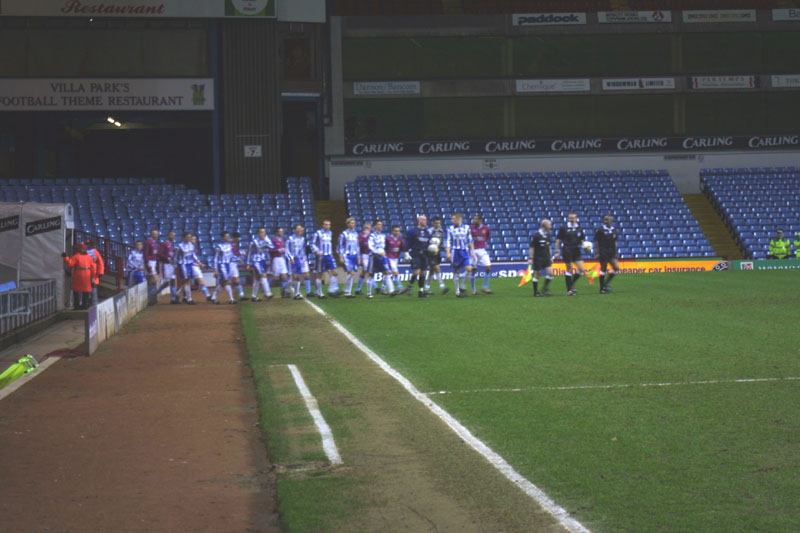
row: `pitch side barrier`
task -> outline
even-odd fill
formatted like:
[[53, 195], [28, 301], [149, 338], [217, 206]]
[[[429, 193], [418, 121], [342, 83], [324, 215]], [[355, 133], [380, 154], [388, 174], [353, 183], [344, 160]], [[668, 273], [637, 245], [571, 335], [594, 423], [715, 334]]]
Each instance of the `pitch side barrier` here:
[[86, 342], [89, 355], [93, 354], [100, 344], [112, 336], [117, 332], [135, 316], [149, 305], [148, 294], [148, 284], [143, 282], [120, 292], [113, 297], [89, 308], [86, 320]]
[[[676, 259], [620, 259], [618, 263], [620, 268], [619, 273], [628, 274], [646, 274], [684, 272], [704, 272], [728, 270], [730, 266], [729, 262], [721, 258], [702, 258], [696, 259], [684, 258]], [[517, 261], [513, 262], [493, 262], [490, 274], [492, 278], [516, 278], [523, 275], [528, 266], [527, 262]], [[410, 279], [412, 273], [408, 265], [400, 264], [398, 268], [402, 282]], [[451, 264], [441, 263], [442, 278], [450, 280], [454, 277]], [[554, 261], [553, 266], [554, 275], [565, 275], [564, 261]], [[587, 260], [583, 262], [586, 270], [599, 268], [599, 263], [595, 260]], [[482, 268], [478, 267], [478, 277], [485, 277], [486, 273]], [[376, 280], [381, 281], [384, 275], [376, 273]], [[800, 266], [800, 260], [795, 262]]]
[[732, 270], [787, 270], [800, 269], [800, 259], [794, 258], [789, 259], [775, 260], [734, 260], [732, 266]]

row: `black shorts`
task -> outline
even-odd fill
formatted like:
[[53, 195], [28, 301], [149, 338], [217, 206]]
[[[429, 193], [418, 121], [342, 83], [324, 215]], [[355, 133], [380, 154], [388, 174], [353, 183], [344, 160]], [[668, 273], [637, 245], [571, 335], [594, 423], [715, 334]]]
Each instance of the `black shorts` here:
[[580, 248], [565, 248], [562, 252], [563, 261], [571, 263], [578, 261], [583, 261], [581, 250]]
[[441, 264], [441, 253], [427, 253], [427, 257], [429, 266], [437, 266]]
[[421, 270], [427, 270], [429, 266], [428, 256], [425, 252], [418, 250], [413, 250], [410, 253], [411, 257], [410, 266], [411, 271]]
[[612, 261], [617, 259], [617, 253], [615, 252], [603, 253], [605, 252], [600, 251], [598, 258], [600, 263], [609, 263]]
[[543, 269], [547, 268], [552, 266], [552, 262], [551, 258], [540, 258], [534, 257], [533, 264], [533, 270], [534, 274], [537, 273]]

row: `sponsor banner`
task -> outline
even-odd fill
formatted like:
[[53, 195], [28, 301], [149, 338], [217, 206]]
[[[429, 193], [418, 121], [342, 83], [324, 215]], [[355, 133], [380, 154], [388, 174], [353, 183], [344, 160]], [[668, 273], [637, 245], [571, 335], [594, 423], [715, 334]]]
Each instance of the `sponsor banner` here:
[[590, 79], [586, 78], [578, 78], [574, 79], [542, 79], [516, 80], [516, 93], [535, 93], [558, 92], [586, 92], [590, 91]]
[[733, 261], [733, 270], [789, 270], [800, 269], [800, 259], [783, 259], [781, 260], [737, 260]]
[[25, 236], [32, 236], [52, 231], [61, 230], [62, 228], [62, 216], [57, 216], [33, 221], [25, 223]]
[[359, 96], [412, 95], [419, 95], [421, 92], [421, 81], [389, 81], [385, 82], [353, 82], [353, 94]]
[[756, 22], [756, 9], [742, 9], [740, 10], [686, 10], [682, 12], [684, 23], [713, 23], [746, 22]]
[[587, 17], [585, 12], [571, 12], [567, 13], [542, 13], [512, 14], [512, 26], [518, 26], [549, 25], [562, 25], [587, 24]]
[[85, 17], [168, 18], [204, 18], [249, 17], [272, 18], [276, 16], [276, 0], [194, 0], [190, 2], [185, 0], [35, 0], [1, 0], [0, 5], [0, 16]]
[[346, 145], [347, 155], [360, 157], [423, 156], [451, 155], [545, 154], [598, 152], [603, 153], [648, 152], [671, 152], [736, 150], [741, 151], [772, 149], [798, 149], [800, 145], [800, 135], [796, 134], [781, 135], [731, 136], [643, 137], [601, 138], [570, 139], [544, 138], [440, 141], [405, 141], [350, 143]]
[[88, 309], [86, 325], [86, 339], [88, 354], [91, 355], [95, 352], [99, 344], [98, 321], [98, 317], [97, 306], [93, 306]]
[[619, 79], [602, 79], [602, 89], [605, 90], [670, 90], [676, 87], [674, 78], [623, 78]]
[[688, 78], [689, 88], [694, 89], [754, 89], [760, 87], [760, 77], [755, 75], [736, 75], [734, 76], [691, 76]]
[[[618, 261], [620, 269], [617, 273], [630, 274], [648, 274], [722, 271], [730, 268], [729, 263], [719, 258], [686, 259], [667, 259], [627, 260], [623, 259]], [[522, 276], [528, 267], [527, 262], [496, 262], [492, 264], [490, 275], [493, 278], [517, 278]], [[400, 264], [398, 268], [401, 280], [405, 282], [410, 280], [412, 273], [408, 264]], [[451, 264], [441, 263], [442, 279], [449, 280], [454, 279]], [[563, 261], [555, 261], [553, 265], [553, 273], [562, 277], [565, 273], [565, 265]], [[599, 263], [594, 260], [588, 260], [584, 262], [586, 270], [595, 268]], [[375, 275], [377, 281], [382, 281], [382, 274]], [[486, 273], [482, 271], [478, 273], [478, 277], [485, 277]], [[800, 266], [800, 261], [795, 262]]]
[[771, 86], [774, 88], [800, 88], [800, 75], [772, 75], [771, 78]]
[[800, 9], [772, 9], [772, 21], [800, 21]]
[[0, 111], [101, 111], [124, 110], [162, 110], [167, 111], [214, 110], [214, 83], [212, 78], [162, 78], [158, 79], [136, 78], [81, 78], [29, 78], [17, 79], [0, 79]]
[[656, 10], [654, 11], [602, 11], [598, 12], [598, 23], [667, 23], [672, 22], [671, 10]]
[[20, 215], [15, 215], [10, 217], [0, 218], [0, 232], [18, 230], [20, 225]]

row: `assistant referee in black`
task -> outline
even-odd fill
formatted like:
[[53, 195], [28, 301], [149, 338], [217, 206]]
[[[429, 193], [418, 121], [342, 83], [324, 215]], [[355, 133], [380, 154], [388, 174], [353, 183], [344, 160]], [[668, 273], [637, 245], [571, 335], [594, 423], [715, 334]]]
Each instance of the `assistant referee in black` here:
[[[596, 256], [599, 261], [600, 265], [599, 279], [600, 283], [600, 293], [605, 294], [611, 292], [610, 283], [619, 270], [617, 258], [617, 240], [618, 234], [616, 229], [613, 224], [613, 218], [610, 214], [603, 217], [603, 225], [595, 231], [594, 241], [597, 247], [596, 252]], [[609, 264], [613, 267], [614, 272], [608, 273], [607, 268]]]
[[[550, 232], [552, 224], [550, 220], [541, 220], [540, 229], [533, 234], [530, 245], [528, 264], [532, 265], [532, 277], [534, 297], [551, 296], [548, 286], [553, 278], [552, 259], [552, 238]], [[543, 269], [546, 275], [543, 291], [539, 293], [538, 286], [538, 276]]]
[[555, 247], [556, 251], [555, 257], [558, 258], [560, 254], [565, 264], [565, 278], [567, 293], [570, 297], [578, 293], [574, 288], [579, 278], [584, 272], [584, 266], [582, 255], [581, 246], [585, 239], [585, 235], [583, 230], [578, 221], [577, 213], [572, 212], [568, 214], [568, 222], [560, 228], [557, 234]]

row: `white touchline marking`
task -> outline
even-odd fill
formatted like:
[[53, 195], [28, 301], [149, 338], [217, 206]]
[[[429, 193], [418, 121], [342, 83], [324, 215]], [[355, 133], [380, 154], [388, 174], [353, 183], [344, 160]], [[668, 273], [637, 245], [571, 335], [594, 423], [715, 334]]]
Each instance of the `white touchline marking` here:
[[322, 442], [323, 448], [330, 463], [334, 465], [344, 464], [342, 460], [335, 443], [332, 432], [330, 428], [324, 419], [319, 409], [317, 401], [306, 385], [296, 365], [290, 364], [286, 367], [288, 367], [312, 417], [322, 438]]
[[544, 386], [521, 388], [506, 388], [463, 390], [453, 391], [435, 391], [422, 393], [429, 396], [437, 395], [504, 392], [549, 391], [604, 389], [648, 387], [662, 387], [716, 384], [753, 383], [764, 382], [795, 381], [800, 379], [800, 377], [781, 377], [779, 378], [758, 378], [728, 379], [693, 381], [679, 382], [657, 382], [651, 383], [629, 384], [587, 385], [563, 386]]
[[48, 357], [43, 361], [41, 362], [34, 372], [29, 373], [19, 378], [4, 388], [0, 390], [0, 400], [5, 398], [43, 372], [52, 365], [60, 360], [60, 357]]
[[543, 491], [530, 481], [517, 472], [507, 461], [474, 435], [455, 418], [420, 391], [407, 379], [393, 368], [333, 318], [328, 315], [320, 308], [308, 300], [304, 300], [314, 309], [329, 320], [332, 325], [382, 369], [402, 385], [413, 397], [424, 405], [448, 426], [471, 447], [489, 461], [493, 466], [527, 495], [536, 501], [543, 509], [554, 517], [564, 528], [573, 533], [589, 533], [588, 529], [570, 515], [565, 509], [558, 505]]

